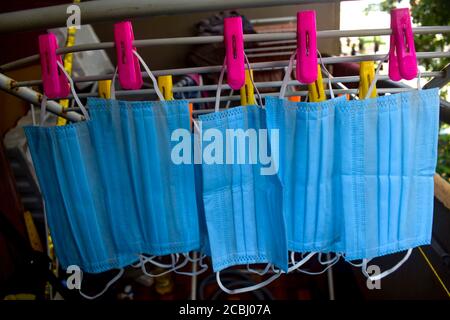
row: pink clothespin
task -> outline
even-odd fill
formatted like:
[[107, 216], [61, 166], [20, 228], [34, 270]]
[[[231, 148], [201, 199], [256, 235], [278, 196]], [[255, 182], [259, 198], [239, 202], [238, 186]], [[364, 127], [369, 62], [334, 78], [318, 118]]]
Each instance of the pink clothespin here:
[[227, 81], [231, 88], [238, 91], [245, 83], [245, 73], [244, 52], [243, 33], [242, 18], [238, 16], [234, 17], [228, 17], [224, 19], [224, 39], [226, 54], [227, 76]]
[[114, 32], [117, 61], [119, 82], [121, 87], [125, 89], [135, 90], [141, 88], [143, 81], [139, 61], [137, 57], [132, 52], [137, 49], [133, 46], [134, 36], [131, 21], [122, 21], [124, 22], [119, 22], [114, 25]]
[[417, 65], [417, 61], [411, 22], [410, 13], [408, 8], [400, 8], [391, 10], [391, 26], [392, 32], [390, 44], [389, 63], [389, 77], [394, 80], [401, 78], [408, 80], [414, 79], [417, 75], [418, 71]]
[[67, 97], [70, 91], [69, 82], [58, 66], [57, 62], [62, 63], [61, 56], [56, 54], [56, 50], [58, 49], [57, 37], [52, 33], [39, 35], [39, 46], [41, 66], [41, 70], [44, 92], [44, 93], [48, 98]]
[[303, 83], [307, 84], [315, 82], [317, 79], [317, 74], [318, 70], [317, 65], [317, 50], [316, 27], [316, 14], [314, 10], [309, 10], [307, 11], [301, 11], [297, 13], [297, 59], [296, 70], [297, 80]]

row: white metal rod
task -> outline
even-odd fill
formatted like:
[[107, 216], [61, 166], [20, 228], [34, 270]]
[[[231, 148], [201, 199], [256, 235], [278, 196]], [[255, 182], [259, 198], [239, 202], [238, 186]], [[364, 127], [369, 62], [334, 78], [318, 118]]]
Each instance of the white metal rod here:
[[[155, 76], [166, 75], [182, 75], [196, 73], [200, 74], [217, 72], [221, 71], [222, 66], [206, 66], [204, 67], [183, 68], [175, 69], [157, 70], [152, 72]], [[374, 55], [344, 56], [336, 57], [327, 57], [323, 58], [324, 64], [330, 64], [367, 61], [378, 61], [385, 58], [386, 54], [376, 54]], [[283, 68], [287, 66], [289, 61], [285, 60], [281, 61], [261, 62], [251, 63], [250, 65], [253, 70], [258, 70], [264, 68]], [[73, 78], [73, 82], [87, 82], [103, 80], [110, 80], [113, 78], [113, 74], [103, 74], [105, 75], [86, 76]], [[430, 58], [435, 58], [450, 57], [450, 51], [443, 52], [417, 52], [417, 59]], [[14, 83], [14, 87], [32, 86], [36, 86], [41, 84], [43, 80], [28, 80]], [[143, 77], [148, 77], [148, 75], [144, 72], [142, 72]]]
[[262, 52], [278, 50], [292, 50], [296, 49], [296, 46], [290, 45], [292, 46], [286, 45], [284, 46], [260, 47], [254, 48], [250, 48], [245, 50], [246, 53]]
[[[78, 3], [81, 13], [81, 19], [84, 24], [96, 22], [135, 18], [138, 17], [183, 14], [198, 12], [213, 11], [217, 11], [240, 8], [253, 8], [323, 2], [338, 1], [336, 0], [261, 0], [256, 1], [252, 0], [192, 0], [188, 1], [184, 0], [97, 0]], [[69, 4], [63, 4], [54, 6], [19, 11], [0, 14], [0, 33], [20, 31], [42, 28], [60, 27], [65, 26], [68, 15], [66, 11]]]
[[281, 52], [273, 52], [255, 53], [251, 53], [247, 55], [249, 57], [247, 58], [265, 57], [285, 56], [290, 56], [292, 53], [292, 51], [285, 51]]
[[[172, 91], [175, 93], [196, 92], [211, 91], [217, 91], [217, 85], [203, 85], [199, 86], [173, 87]], [[140, 89], [138, 90], [116, 90], [116, 96], [124, 97], [137, 96], [135, 95], [149, 96], [156, 93], [154, 89]], [[342, 77], [334, 77], [330, 79], [331, 83], [346, 83], [359, 82], [360, 78], [359, 76], [346, 76]], [[282, 81], [269, 81], [265, 82], [255, 82], [255, 86], [259, 89], [268, 88], [278, 88], [282, 86]], [[444, 73], [441, 71], [437, 71], [433, 72], [425, 72], [421, 73], [421, 78], [426, 78], [431, 77], [440, 78], [444, 77]], [[82, 93], [78, 94], [78, 98], [98, 97], [98, 93], [94, 92], [90, 93]], [[298, 86], [303, 85], [296, 80], [290, 80], [287, 85], [290, 86]], [[380, 75], [376, 78], [380, 81], [389, 80], [389, 75]], [[231, 90], [230, 86], [227, 84], [221, 84], [221, 90]], [[323, 83], [328, 83], [328, 78], [323, 78]], [[69, 99], [73, 98], [71, 94], [67, 98]], [[65, 97], [60, 97], [55, 100], [63, 99]]]
[[292, 17], [283, 17], [271, 18], [251, 19], [250, 22], [254, 25], [270, 24], [287, 23], [292, 22], [296, 22], [297, 20], [295, 16], [290, 16]]
[[[0, 73], [0, 89], [20, 98], [28, 102], [36, 105], [40, 105], [42, 100], [42, 94], [39, 93], [29, 88], [25, 87], [20, 87], [12, 88], [12, 84], [15, 82], [13, 79], [6, 76]], [[47, 110], [60, 116], [72, 121], [79, 121], [83, 119], [81, 115], [75, 112], [68, 112], [66, 113], [62, 112], [63, 108], [57, 102], [48, 100], [46, 106]]]
[[[144, 47], [160, 45], [190, 45], [214, 43], [218, 43], [223, 42], [223, 36], [205, 36], [201, 37], [184, 37], [172, 38], [154, 39], [136, 40], [133, 42], [136, 47]], [[317, 36], [319, 38], [352, 37], [357, 37], [381, 35], [391, 35], [391, 29], [365, 29], [361, 30], [330, 30], [318, 31]], [[284, 32], [282, 33], [248, 34], [244, 35], [244, 42], [277, 41], [296, 40], [296, 32]], [[97, 50], [112, 48], [114, 47], [114, 42], [104, 42], [100, 43], [83, 44], [70, 47], [58, 48], [57, 53], [62, 54], [74, 52]], [[35, 54], [0, 66], [0, 71], [4, 72], [39, 60], [39, 55]], [[429, 26], [413, 28], [414, 34], [429, 34], [450, 33], [450, 26]]]

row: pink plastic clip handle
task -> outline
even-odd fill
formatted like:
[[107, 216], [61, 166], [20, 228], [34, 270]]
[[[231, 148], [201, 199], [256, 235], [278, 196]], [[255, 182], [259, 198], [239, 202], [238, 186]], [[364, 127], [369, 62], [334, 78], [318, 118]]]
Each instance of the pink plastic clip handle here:
[[117, 58], [118, 74], [120, 86], [124, 89], [133, 90], [141, 89], [143, 82], [142, 76], [138, 58], [133, 54], [133, 50], [137, 50], [133, 45], [134, 37], [132, 25], [130, 21], [122, 21], [124, 22], [119, 22], [114, 25], [114, 32], [116, 52]]
[[52, 99], [60, 97], [66, 97], [69, 95], [70, 89], [68, 80], [58, 66], [57, 62], [63, 63], [62, 62], [61, 56], [57, 55], [56, 52], [58, 45], [56, 36], [52, 33], [39, 35], [39, 46], [41, 66], [41, 71], [44, 93], [47, 97]]
[[238, 16], [234, 17], [228, 17], [224, 19], [224, 41], [226, 53], [227, 77], [227, 81], [231, 88], [238, 91], [245, 83], [245, 74], [244, 51], [243, 35], [242, 18]]
[[317, 48], [316, 25], [316, 14], [314, 10], [307, 11], [301, 11], [297, 13], [297, 59], [296, 70], [297, 80], [303, 83], [307, 84], [315, 82], [317, 79], [318, 72], [317, 63]]
[[402, 78], [408, 80], [414, 79], [417, 75], [418, 71], [416, 54], [412, 29], [410, 13], [408, 8], [400, 8], [391, 10], [391, 26], [394, 39], [399, 71]]
[[[388, 64], [388, 72], [390, 80], [395, 81], [399, 81], [402, 79], [400, 74], [396, 52], [395, 42], [393, 34], [391, 34], [390, 39], [389, 57]], [[391, 29], [392, 27], [392, 22], [391, 24]]]

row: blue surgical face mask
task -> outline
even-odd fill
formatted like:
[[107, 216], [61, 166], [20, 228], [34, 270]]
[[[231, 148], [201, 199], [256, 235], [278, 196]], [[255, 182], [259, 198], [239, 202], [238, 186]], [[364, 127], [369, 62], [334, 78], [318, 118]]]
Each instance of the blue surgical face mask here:
[[335, 138], [335, 105], [345, 97], [319, 102], [291, 102], [280, 98], [266, 97], [267, 123], [269, 129], [279, 129], [280, 135], [280, 154], [279, 175], [283, 188], [283, 208], [286, 221], [286, 229], [288, 241], [288, 250], [296, 252], [338, 252], [342, 249], [340, 245], [342, 218], [342, 212], [336, 211], [334, 206], [336, 185], [334, 177], [334, 160], [336, 143]]
[[[279, 97], [266, 97], [267, 125], [269, 129], [278, 129], [280, 136], [279, 176], [283, 187], [283, 208], [286, 224], [286, 230], [292, 265], [289, 269], [303, 271], [300, 266], [309, 260], [316, 252], [320, 262], [321, 252], [339, 252], [327, 265], [330, 266], [338, 261], [342, 249], [341, 240], [342, 212], [334, 210], [334, 192], [335, 186], [333, 160], [335, 153], [335, 139], [334, 128], [336, 103], [346, 97], [335, 98], [329, 82], [329, 92], [332, 99], [321, 102], [293, 102], [286, 100], [284, 96], [293, 65], [294, 55], [292, 55], [282, 84]], [[302, 253], [302, 258], [298, 263], [295, 259], [295, 252]], [[307, 252], [311, 253], [303, 256]]]
[[371, 99], [341, 102], [336, 108], [336, 133], [338, 141], [335, 166], [339, 186], [336, 196], [339, 201], [337, 209], [344, 214], [344, 248], [347, 260], [371, 258], [405, 250], [430, 243], [433, 207], [433, 179], [437, 157], [439, 98], [437, 89], [413, 91]]
[[[146, 262], [156, 263], [153, 256], [171, 254], [175, 269], [186, 264], [180, 260], [178, 254], [182, 253], [187, 261], [194, 261], [186, 253], [200, 248], [200, 240], [193, 164], [175, 164], [171, 158], [172, 147], [177, 143], [170, 138], [175, 128], [189, 131], [190, 119], [187, 102], [121, 102], [114, 100], [92, 99], [89, 103], [91, 120], [61, 127], [29, 127], [25, 128], [33, 160], [46, 205], [46, 211], [58, 258], [62, 266], [77, 265], [84, 271], [95, 273], [126, 266], [139, 259], [144, 269]], [[139, 256], [144, 252], [151, 257]]]
[[[271, 166], [261, 161], [258, 152], [253, 149], [255, 143], [257, 148], [266, 147], [266, 151], [259, 148], [259, 152], [270, 156], [269, 134], [266, 130], [265, 111], [257, 106], [238, 107], [219, 112], [219, 104], [217, 99], [215, 113], [199, 116], [199, 122], [196, 126], [202, 141], [202, 149], [203, 201], [213, 268], [217, 273], [217, 279], [222, 289], [230, 294], [248, 291], [264, 285], [280, 275], [280, 270], [271, 278], [255, 287], [232, 290], [227, 289], [221, 285], [219, 271], [232, 266], [260, 263], [269, 263], [287, 272], [288, 259], [282, 209], [281, 185], [275, 171], [269, 175], [266, 168]], [[238, 141], [233, 135], [239, 131], [243, 133], [254, 133], [253, 137]], [[245, 159], [238, 157], [243, 151], [246, 155]], [[219, 81], [219, 89], [223, 73], [223, 69]], [[253, 143], [248, 142], [251, 138]]]

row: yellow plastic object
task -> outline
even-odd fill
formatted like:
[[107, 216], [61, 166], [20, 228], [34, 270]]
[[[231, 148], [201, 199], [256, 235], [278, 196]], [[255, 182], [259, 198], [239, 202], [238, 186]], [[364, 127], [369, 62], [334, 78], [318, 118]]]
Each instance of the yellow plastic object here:
[[164, 76], [159, 76], [158, 79], [158, 86], [165, 100], [173, 100], [173, 87], [172, 76], [170, 75], [166, 75]]
[[4, 300], [10, 301], [17, 300], [36, 300], [36, 296], [34, 294], [24, 293], [20, 293], [18, 294], [14, 294], [8, 295], [4, 297]]
[[253, 70], [245, 70], [245, 81], [244, 85], [240, 90], [241, 105], [243, 106], [250, 105], [256, 105], [256, 100], [254, 94], [254, 89], [252, 81], [253, 77]]
[[[76, 38], [75, 38], [77, 30], [75, 26], [71, 27], [67, 27], [67, 37], [65, 47], [71, 47], [75, 45], [75, 42]], [[64, 67], [68, 74], [70, 75], [72, 74], [73, 60], [73, 53], [66, 53], [64, 56]], [[60, 104], [63, 108], [63, 110], [68, 108], [69, 106], [69, 100], [67, 99], [62, 99], [64, 100], [60, 100]], [[57, 125], [60, 126], [64, 125], [67, 123], [67, 119], [58, 116], [57, 121]], [[74, 0], [73, 3], [75, 4], [80, 3], [80, 0]]]
[[36, 251], [43, 252], [43, 247], [40, 239], [35, 225], [31, 214], [29, 211], [25, 211], [24, 214], [24, 218], [27, 231], [30, 243], [32, 248]]
[[308, 93], [309, 101], [312, 102], [318, 102], [326, 100], [325, 89], [324, 91], [323, 80], [320, 65], [318, 65], [318, 75], [316, 80], [314, 83], [308, 84]]
[[[365, 99], [370, 86], [374, 78], [375, 74], [374, 69], [375, 69], [374, 62], [372, 61], [364, 61], [360, 63], [360, 79], [359, 86], [358, 90], [360, 99]], [[376, 87], [375, 85], [369, 97], [374, 99], [377, 95]]]
[[99, 97], [106, 99], [110, 99], [111, 97], [111, 85], [112, 81], [110, 80], [100, 80], [102, 81], [98, 81], [98, 91]]

